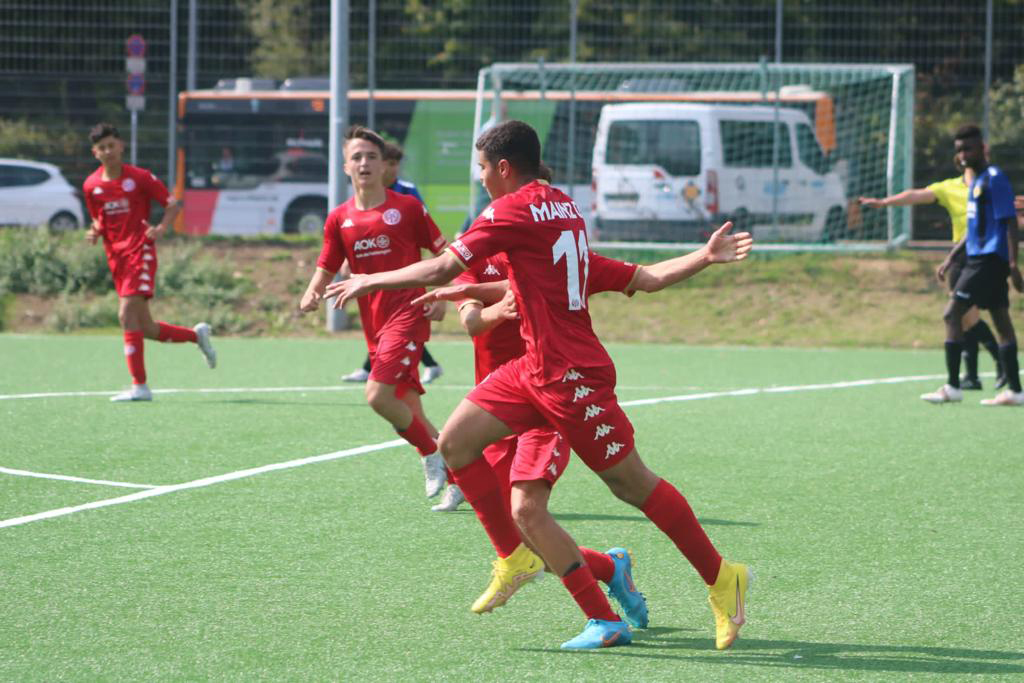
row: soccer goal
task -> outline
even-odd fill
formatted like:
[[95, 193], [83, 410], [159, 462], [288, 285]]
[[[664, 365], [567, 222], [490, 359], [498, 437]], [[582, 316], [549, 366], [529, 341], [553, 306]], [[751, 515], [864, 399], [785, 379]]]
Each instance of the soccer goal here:
[[[552, 169], [554, 183], [572, 195], [600, 244], [651, 247], [701, 244], [712, 229], [727, 219], [755, 234], [759, 249], [882, 249], [901, 244], [910, 236], [910, 208], [860, 209], [858, 196], [884, 196], [912, 187], [914, 67], [910, 65], [762, 64], [539, 64], [497, 63], [479, 71], [474, 129], [479, 133], [501, 120], [520, 119], [534, 125], [541, 137], [544, 161]], [[480, 186], [474, 181], [470, 190], [476, 206], [480, 204]]]

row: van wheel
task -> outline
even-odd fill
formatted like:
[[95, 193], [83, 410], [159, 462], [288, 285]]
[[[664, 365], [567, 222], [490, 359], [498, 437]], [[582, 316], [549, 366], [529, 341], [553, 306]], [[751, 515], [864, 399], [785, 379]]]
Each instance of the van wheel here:
[[751, 231], [752, 225], [752, 220], [747, 210], [743, 208], [736, 210], [731, 218], [734, 226], [734, 232], [738, 232]]
[[77, 229], [79, 226], [77, 218], [69, 212], [65, 211], [61, 211], [56, 214], [49, 220], [48, 225], [49, 229], [54, 232], [65, 232]]
[[327, 199], [306, 198], [297, 200], [286, 209], [284, 217], [284, 232], [290, 234], [320, 234], [323, 229], [327, 214]]
[[845, 236], [845, 213], [841, 207], [833, 206], [829, 211], [826, 217], [825, 225], [822, 237], [822, 242], [834, 242]]

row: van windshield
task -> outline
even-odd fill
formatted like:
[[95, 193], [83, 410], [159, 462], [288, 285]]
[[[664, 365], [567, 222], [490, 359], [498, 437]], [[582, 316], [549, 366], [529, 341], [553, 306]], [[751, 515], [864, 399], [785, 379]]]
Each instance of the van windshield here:
[[721, 120], [720, 127], [723, 151], [723, 160], [726, 166], [746, 168], [771, 168], [773, 164], [775, 139], [773, 129], [777, 130], [778, 152], [778, 166], [783, 167], [792, 167], [791, 145], [788, 126], [784, 123], [778, 123], [776, 127], [771, 121]]
[[605, 163], [616, 165], [657, 165], [674, 177], [699, 175], [701, 168], [701, 156], [699, 127], [696, 121], [650, 120], [613, 121], [609, 130]]

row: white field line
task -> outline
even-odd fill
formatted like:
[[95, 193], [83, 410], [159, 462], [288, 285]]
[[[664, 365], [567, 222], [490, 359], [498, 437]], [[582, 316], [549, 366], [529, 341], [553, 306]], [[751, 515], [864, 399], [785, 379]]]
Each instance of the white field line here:
[[[342, 386], [306, 386], [284, 387], [263, 387], [207, 388], [185, 389], [177, 388], [152, 390], [152, 394], [206, 394], [237, 393], [285, 393], [324, 392], [365, 390], [363, 384], [350, 384]], [[0, 400], [17, 400], [24, 399], [111, 396], [118, 393], [123, 390], [101, 391], [54, 392], [13, 394], [0, 395]]]
[[224, 482], [250, 477], [268, 472], [293, 468], [305, 465], [333, 460], [396, 447], [407, 443], [401, 439], [394, 440], [335, 452], [216, 475], [179, 484], [157, 487], [114, 498], [100, 500], [76, 506], [60, 508], [25, 516], [0, 521], [0, 528], [17, 526], [31, 522], [60, 517], [82, 511], [122, 504], [184, 490], [204, 487]]
[[159, 488], [151, 485], [140, 484], [91, 479], [65, 475], [43, 473], [3, 467], [0, 467], [0, 473], [28, 477], [76, 482], [129, 488], [148, 489]]
[[[396, 447], [406, 443], [402, 438], [391, 441], [315, 456], [262, 466], [223, 474], [174, 485], [161, 486], [115, 498], [100, 500], [77, 506], [61, 508], [25, 516], [0, 521], [0, 528], [10, 527], [71, 514], [82, 511], [122, 504], [179, 491], [203, 487], [274, 471], [298, 467]], [[621, 402], [621, 406], [630, 407], [715, 398], [850, 388], [943, 379], [945, 375], [918, 375], [848, 381], [832, 383], [744, 389], [672, 396]]]

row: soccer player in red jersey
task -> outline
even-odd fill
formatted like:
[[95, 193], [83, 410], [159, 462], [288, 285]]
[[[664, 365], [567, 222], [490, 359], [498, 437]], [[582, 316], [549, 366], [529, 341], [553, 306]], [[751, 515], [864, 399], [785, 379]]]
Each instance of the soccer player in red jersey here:
[[[355, 196], [331, 211], [325, 223], [323, 247], [314, 273], [298, 307], [305, 312], [315, 310], [323, 298], [325, 289], [346, 261], [354, 276], [399, 268], [419, 261], [421, 248], [438, 255], [445, 247], [446, 242], [423, 204], [415, 198], [385, 189], [382, 183], [384, 141], [372, 130], [354, 125], [345, 136], [345, 172], [351, 177]], [[411, 306], [411, 301], [424, 292], [423, 288], [406, 288], [395, 291], [381, 292], [359, 300], [359, 307], [364, 334], [372, 361], [372, 370], [366, 384], [365, 395], [371, 408], [394, 426], [400, 436], [413, 445], [422, 456], [428, 497], [437, 496], [447, 480], [444, 465], [436, 443], [437, 431], [424, 414], [420, 398], [424, 391], [416, 372], [424, 346], [430, 335], [430, 324], [423, 306]]]
[[[604, 553], [578, 545], [547, 510], [551, 490], [569, 463], [569, 447], [564, 437], [553, 428], [542, 427], [504, 438], [484, 448], [483, 456], [494, 470], [505, 501], [528, 547], [520, 546], [509, 556], [495, 560], [491, 584], [470, 609], [481, 614], [504, 604], [517, 588], [541, 573], [544, 564], [529, 551], [537, 550], [560, 576], [568, 576], [567, 588], [588, 619], [622, 623], [593, 581], [576, 584], [579, 577], [587, 576], [569, 568], [586, 566], [592, 576], [606, 584], [632, 626], [646, 628], [648, 621], [647, 603], [632, 581], [632, 558], [628, 551], [617, 546]], [[451, 287], [439, 288], [421, 297], [420, 301], [455, 300], [461, 321], [474, 340], [476, 383], [481, 383], [500, 366], [521, 356], [527, 351], [520, 330], [514, 294], [507, 286], [508, 267], [503, 255], [490, 257], [458, 276]], [[591, 254], [591, 291], [623, 291], [632, 279], [637, 266]], [[499, 300], [485, 306], [496, 296]]]
[[[510, 287], [514, 291], [527, 349], [525, 356], [502, 366], [461, 402], [444, 426], [439, 445], [456, 479], [496, 547], [511, 553], [520, 541], [518, 530], [503, 506], [496, 476], [481, 455], [484, 447], [506, 436], [549, 424], [560, 430], [583, 461], [603, 479], [616, 496], [638, 508], [676, 544], [709, 587], [709, 600], [716, 619], [716, 645], [720, 650], [731, 646], [745, 620], [745, 597], [751, 574], [745, 565], [728, 562], [719, 555], [680, 491], [647, 468], [634, 447], [633, 428], [615, 398], [615, 366], [594, 333], [587, 308], [590, 251], [584, 222], [569, 196], [537, 180], [540, 169], [540, 144], [535, 131], [522, 121], [507, 121], [488, 130], [475, 143], [482, 181], [493, 200], [462, 238], [452, 243], [442, 256], [392, 272], [354, 278], [327, 288], [340, 307], [349, 299], [380, 290], [442, 283], [493, 254], [504, 252], [509, 262]], [[652, 292], [693, 275], [712, 264], [743, 260], [753, 244], [748, 233], [728, 234], [732, 226], [726, 222], [697, 252], [637, 270], [628, 288]], [[630, 642], [630, 630], [614, 622], [591, 619], [581, 634], [563, 645], [567, 647], [599, 647]], [[595, 582], [588, 569], [574, 560], [561, 576], [574, 593]]]
[[[116, 128], [109, 123], [99, 123], [91, 129], [89, 136], [93, 154], [102, 165], [86, 179], [83, 186], [86, 203], [92, 222], [86, 236], [94, 245], [101, 236], [119, 300], [119, 320], [123, 329], [125, 355], [133, 383], [131, 388], [112, 397], [112, 401], [151, 401], [153, 396], [147, 384], [143, 347], [145, 338], [166, 342], [192, 342], [198, 345], [211, 369], [216, 366], [216, 354], [210, 342], [211, 328], [204, 321], [191, 328], [154, 321], [148, 306], [154, 293], [157, 264], [155, 240], [162, 235], [180, 212], [180, 205], [168, 192], [164, 184], [148, 170], [123, 163], [124, 144]], [[156, 227], [149, 224], [151, 200], [165, 207], [163, 219]]]

